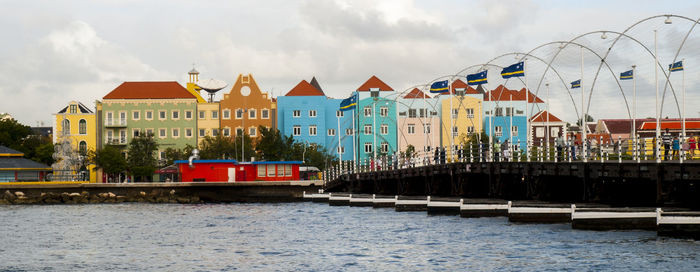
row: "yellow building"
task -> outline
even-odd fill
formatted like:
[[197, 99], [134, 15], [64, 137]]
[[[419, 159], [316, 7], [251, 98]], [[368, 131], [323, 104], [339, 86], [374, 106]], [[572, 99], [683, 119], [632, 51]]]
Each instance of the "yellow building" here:
[[227, 137], [231, 135], [231, 128], [220, 128], [220, 121], [222, 118], [231, 119], [231, 112], [227, 111], [221, 112], [220, 109], [219, 102], [207, 102], [207, 100], [202, 97], [201, 92], [202, 89], [197, 85], [199, 72], [194, 68], [188, 73], [189, 77], [187, 85], [187, 90], [197, 98], [197, 128], [196, 132], [197, 140], [197, 145], [200, 145], [206, 136], [216, 137], [220, 134]]
[[[85, 156], [89, 150], [95, 151], [97, 146], [96, 135], [97, 133], [95, 113], [81, 103], [76, 101], [71, 101], [65, 108], [54, 114], [55, 118], [53, 126], [53, 140], [54, 144], [61, 141], [65, 138], [71, 142], [71, 146], [81, 154]], [[96, 174], [94, 170], [95, 165], [89, 165], [87, 170], [89, 170], [91, 182], [96, 182]]]
[[463, 95], [456, 95], [441, 100], [441, 111], [442, 127], [441, 140], [442, 146], [448, 148], [452, 142], [456, 145], [461, 144], [460, 140], [467, 137], [473, 133], [479, 133], [482, 129], [482, 101], [475, 97]]

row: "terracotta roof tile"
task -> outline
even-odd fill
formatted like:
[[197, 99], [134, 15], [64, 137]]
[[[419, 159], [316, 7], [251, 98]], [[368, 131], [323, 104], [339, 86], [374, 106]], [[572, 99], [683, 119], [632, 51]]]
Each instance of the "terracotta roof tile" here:
[[324, 96], [324, 93], [315, 87], [313, 86], [305, 80], [303, 80], [300, 82], [286, 94], [284, 95], [287, 96]]
[[[661, 120], [661, 130], [669, 129], [672, 130], [681, 130], [681, 122], [677, 120], [675, 121], [671, 121]], [[655, 120], [650, 122], [645, 122], [641, 125], [640, 130], [656, 130], [656, 124]], [[700, 129], [700, 121], [690, 121], [686, 120], [686, 130], [694, 129]]]
[[379, 88], [380, 91], [394, 91], [393, 89], [377, 77], [373, 75], [372, 77], [371, 77], [363, 84], [356, 90], [359, 91], [370, 91], [370, 88]]
[[[537, 113], [530, 119], [530, 122], [541, 122], [543, 123], [548, 121], [549, 120], [549, 122], [562, 122], [562, 120], [545, 110]], [[548, 115], [550, 119], [547, 119]]]
[[[484, 94], [484, 101], [490, 101], [491, 97], [495, 101], [508, 101], [511, 99], [510, 97], [512, 94], [512, 101], [524, 101], [526, 98], [526, 91], [524, 87], [520, 90], [512, 90], [508, 89], [502, 85], [500, 85], [493, 90]], [[529, 98], [528, 96], [529, 103], [544, 103], [543, 100], [536, 96], [531, 92], [529, 92]]]
[[105, 96], [102, 99], [168, 99], [187, 98], [196, 99], [196, 97], [190, 93], [176, 81], [162, 82], [152, 81], [154, 82], [124, 82]]
[[417, 88], [414, 88], [414, 89], [404, 96], [402, 97], [405, 99], [415, 99], [430, 98], [430, 96], [426, 94]]

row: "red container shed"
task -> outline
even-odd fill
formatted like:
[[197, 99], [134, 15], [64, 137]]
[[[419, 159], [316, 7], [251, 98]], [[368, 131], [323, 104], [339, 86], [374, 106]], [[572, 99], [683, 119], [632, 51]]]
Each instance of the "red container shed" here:
[[299, 171], [300, 161], [271, 161], [249, 162], [239, 162], [235, 160], [193, 160], [192, 165], [186, 160], [174, 161], [178, 168], [182, 182], [235, 182], [258, 181], [280, 181], [299, 180]]

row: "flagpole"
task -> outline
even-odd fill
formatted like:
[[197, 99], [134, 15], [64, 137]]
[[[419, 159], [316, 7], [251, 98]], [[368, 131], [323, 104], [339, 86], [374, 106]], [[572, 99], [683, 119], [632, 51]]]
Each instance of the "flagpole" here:
[[424, 104], [423, 107], [424, 112], [424, 116], [418, 118], [423, 118], [422, 122], [424, 138], [424, 146], [423, 151], [424, 153], [428, 151], [427, 146], [428, 148], [428, 142], [427, 127], [427, 123], [425, 119], [427, 110], [427, 105], [426, 94], [421, 89]]
[[636, 70], [636, 65], [632, 65], [632, 69], [633, 89], [633, 106], [632, 113], [633, 111], [632, 129], [634, 144], [634, 155], [636, 156], [640, 156], [637, 143], [636, 124]]
[[509, 136], [509, 143], [508, 148], [510, 152], [509, 151], [511, 159], [513, 155], [512, 145], [513, 147], [513, 138], [512, 140], [513, 135], [512, 130], [513, 126], [513, 122], [514, 108], [512, 98], [512, 92], [509, 92], [510, 96], [509, 94], [510, 119], [509, 130], [508, 130], [510, 135]]
[[341, 116], [337, 115], [337, 123], [338, 129], [337, 133], [338, 137], [338, 148], [337, 153], [338, 151], [339, 164], [340, 162], [342, 166], [342, 157], [341, 153], [342, 147], [341, 143], [340, 130], [340, 117]]
[[658, 52], [657, 43], [657, 30], [654, 30], [654, 43], [655, 49], [654, 53], [655, 57], [655, 65], [654, 63], [655, 70], [655, 74], [656, 96], [656, 100], [655, 104], [656, 108], [656, 145], [655, 149], [656, 155], [656, 159], [657, 163], [661, 163], [660, 150], [660, 119], [659, 102], [658, 104], [659, 99], [659, 95], [658, 72], [658, 55], [657, 50]]
[[450, 123], [451, 125], [449, 134], [450, 136], [450, 152], [453, 156], [454, 138], [454, 132], [453, 134], [454, 128], [453, 107], [453, 91], [449, 81], [448, 82], [448, 89], [450, 96], [449, 95], [450, 103]]
[[[526, 127], [527, 131], [526, 132], [526, 145], [527, 161], [529, 162], [531, 161], [530, 148], [530, 130], [529, 111], [528, 112], [529, 104], [529, 91], [527, 77], [527, 73], [524, 72], [525, 90], [526, 94], [525, 101], [525, 107]], [[523, 58], [523, 71], [525, 71], [527, 58]]]
[[[683, 68], [682, 73], [682, 130], [681, 134], [682, 134], [680, 143], [681, 147], [685, 143], [686, 139], [686, 123], [685, 102], [686, 95], [685, 84], [685, 71]], [[681, 163], [683, 162], [684, 152], [682, 148], [680, 148], [681, 150], [680, 154], [679, 159]], [[681, 62], [681, 66], [682, 68], [683, 64], [684, 59], [682, 59]]]
[[580, 50], [581, 60], [581, 78], [579, 82], [580, 87], [581, 91], [581, 107], [582, 117], [581, 121], [582, 137], [582, 158], [583, 162], [587, 162], [586, 141], [586, 129], [587, 129], [585, 109], [585, 98], [584, 96], [585, 90], [583, 82], [584, 72], [583, 46], [581, 46], [581, 52]]
[[493, 157], [492, 151], [493, 143], [493, 139], [492, 122], [494, 107], [493, 95], [492, 91], [489, 91], [490, 110], [489, 113], [489, 137], [488, 150], [489, 152], [487, 157], [489, 162], [491, 162]]
[[[352, 112], [352, 126], [353, 146], [353, 163], [355, 167], [355, 173], [359, 173], [359, 166], [357, 163], [357, 156], [356, 139], [357, 141], [356, 134], [355, 113], [360, 110], [357, 103], [359, 99], [356, 98], [355, 101], [356, 105]], [[355, 94], [354, 94], [352, 95], [357, 95]]]
[[546, 130], [547, 130], [545, 134], [546, 136], [546, 149], [547, 153], [546, 158], [549, 159], [549, 153], [550, 133], [550, 128], [549, 109], [550, 102], [549, 97], [549, 83], [546, 83], [546, 89], [547, 87], [546, 94], [546, 101], [547, 99], [546, 106], [546, 110], [547, 114], [546, 121]]

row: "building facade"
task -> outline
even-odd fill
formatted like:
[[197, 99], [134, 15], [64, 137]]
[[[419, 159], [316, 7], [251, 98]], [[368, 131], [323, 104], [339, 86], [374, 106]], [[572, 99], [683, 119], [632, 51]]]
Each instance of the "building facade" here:
[[524, 88], [518, 91], [508, 89], [500, 84], [498, 87], [484, 94], [483, 111], [484, 113], [483, 118], [484, 130], [487, 135], [493, 136], [493, 140], [502, 143], [507, 140], [522, 150], [526, 150], [527, 142], [527, 124], [526, 107], [528, 107], [528, 115], [533, 115], [532, 109], [537, 112], [544, 108], [544, 101], [529, 92], [528, 99], [526, 103], [526, 91]]
[[[97, 125], [95, 113], [82, 103], [75, 101], [70, 101], [66, 107], [54, 114], [53, 132], [53, 144], [66, 141], [70, 142], [71, 146], [83, 156], [87, 156], [88, 151], [97, 149]], [[95, 165], [91, 164], [87, 166], [90, 180], [94, 182], [96, 179]]]
[[566, 122], [564, 122], [556, 116], [545, 110], [535, 113], [530, 120], [530, 122], [533, 144], [537, 146], [546, 146], [548, 141], [550, 146], [554, 146], [556, 137], [566, 137], [568, 130], [567, 132]]
[[417, 152], [428, 151], [428, 147], [433, 146], [439, 139], [434, 136], [438, 131], [440, 120], [439, 116], [429, 115], [430, 112], [435, 112], [435, 99], [426, 94], [421, 90], [414, 88], [404, 95], [397, 99], [396, 105], [398, 114], [397, 142], [399, 151], [406, 152], [409, 145]]
[[223, 98], [220, 102], [219, 111], [217, 118], [221, 117], [220, 122], [220, 129], [224, 131], [228, 130], [232, 136], [240, 135], [244, 131], [254, 140], [259, 137], [258, 126], [263, 126], [269, 128], [276, 129], [277, 122], [275, 108], [273, 105], [273, 101], [267, 92], [262, 92], [251, 74], [246, 75], [240, 74], [235, 83], [228, 93], [224, 94]]
[[357, 89], [358, 101], [355, 113], [358, 117], [357, 136], [357, 149], [358, 159], [366, 159], [385, 154], [390, 155], [398, 151], [397, 140], [397, 124], [396, 97], [397, 93], [388, 85], [375, 76], [372, 76], [363, 84]]
[[441, 146], [448, 148], [452, 144], [458, 146], [461, 144], [466, 144], [468, 137], [475, 133], [480, 133], [482, 130], [482, 99], [483, 95], [480, 95], [476, 89], [470, 87], [461, 80], [456, 80], [451, 87], [451, 94], [440, 94], [441, 117], [443, 125], [441, 131]]

